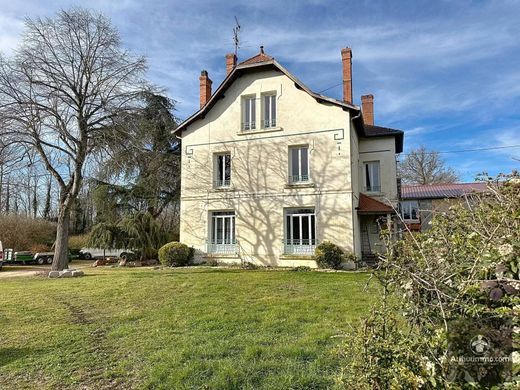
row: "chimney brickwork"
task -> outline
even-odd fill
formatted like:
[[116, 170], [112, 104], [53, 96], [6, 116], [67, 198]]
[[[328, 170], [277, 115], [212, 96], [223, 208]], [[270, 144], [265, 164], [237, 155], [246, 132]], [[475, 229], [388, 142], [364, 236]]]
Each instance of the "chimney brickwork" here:
[[374, 126], [374, 96], [371, 94], [368, 95], [365, 95], [361, 96], [363, 120], [365, 124]]
[[199, 78], [200, 82], [200, 108], [201, 108], [206, 105], [207, 101], [208, 102], [211, 97], [212, 91], [212, 82], [206, 70], [202, 70]]
[[346, 47], [341, 50], [342, 62], [343, 89], [343, 101], [350, 104], [353, 104], [352, 83], [352, 52], [351, 48]]

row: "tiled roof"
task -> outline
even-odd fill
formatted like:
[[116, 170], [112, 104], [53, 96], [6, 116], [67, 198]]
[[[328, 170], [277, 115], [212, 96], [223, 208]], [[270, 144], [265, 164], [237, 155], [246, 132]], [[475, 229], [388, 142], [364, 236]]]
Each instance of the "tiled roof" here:
[[487, 183], [453, 183], [451, 184], [418, 185], [403, 185], [401, 188], [401, 195], [402, 199], [427, 199], [450, 198], [456, 198], [474, 192], [485, 192], [487, 189]]
[[273, 60], [274, 58], [262, 52], [240, 63], [239, 65], [245, 65], [259, 63]]
[[368, 196], [362, 193], [360, 193], [359, 201], [358, 212], [365, 213], [393, 213], [394, 211], [392, 207], [378, 200]]

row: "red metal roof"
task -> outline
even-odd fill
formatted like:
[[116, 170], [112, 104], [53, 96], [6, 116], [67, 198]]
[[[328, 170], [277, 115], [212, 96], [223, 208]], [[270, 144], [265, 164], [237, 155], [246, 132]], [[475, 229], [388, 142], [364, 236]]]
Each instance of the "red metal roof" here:
[[394, 212], [393, 208], [385, 203], [361, 193], [360, 194], [359, 201], [358, 212], [365, 213], [383, 213], [385, 214]]
[[451, 198], [457, 198], [473, 192], [485, 192], [487, 189], [487, 183], [452, 183], [450, 184], [415, 185], [403, 185], [401, 189], [401, 195], [402, 199], [428, 199]]

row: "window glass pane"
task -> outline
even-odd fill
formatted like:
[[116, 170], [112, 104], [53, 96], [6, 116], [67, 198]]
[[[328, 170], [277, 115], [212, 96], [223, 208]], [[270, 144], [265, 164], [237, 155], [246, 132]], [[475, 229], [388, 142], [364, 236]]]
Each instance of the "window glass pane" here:
[[224, 156], [225, 162], [225, 171], [224, 169], [225, 176], [223, 179], [227, 181], [231, 180], [230, 179], [231, 173], [231, 157], [230, 155], [226, 155]]
[[371, 178], [369, 164], [367, 164], [369, 163], [365, 164], [365, 174], [366, 186], [367, 190], [370, 190], [371, 188]]
[[218, 181], [222, 181], [223, 179], [222, 175], [223, 167], [223, 162], [222, 157], [224, 156], [218, 155], [217, 158], [217, 179]]
[[299, 161], [298, 152], [299, 152], [297, 148], [292, 148], [291, 150], [290, 148], [291, 160], [291, 170], [290, 174], [293, 176], [298, 176], [299, 174]]
[[313, 214], [310, 216], [311, 220], [311, 237], [309, 237], [313, 240], [314, 240], [316, 236], [315, 229], [315, 215]]
[[308, 148], [305, 147], [300, 149], [301, 151], [301, 162], [300, 160], [301, 168], [301, 175], [304, 176], [308, 176]]
[[271, 116], [272, 126], [275, 126], [276, 124], [276, 95], [272, 95], [274, 96], [271, 96], [271, 105], [270, 103], [271, 111]]
[[292, 239], [300, 239], [300, 220], [299, 216], [296, 216], [292, 217]]
[[245, 99], [244, 121], [247, 125], [250, 121], [250, 106], [249, 99]]
[[375, 188], [375, 190], [379, 190], [380, 186], [380, 179], [379, 162], [374, 162], [373, 164], [372, 162], [373, 168], [373, 178], [372, 183]]
[[302, 218], [301, 216], [302, 232], [302, 239], [307, 240], [309, 239], [310, 231], [309, 227], [310, 223], [310, 219], [309, 216], [303, 216]]
[[[264, 120], [268, 121], [270, 118], [270, 96], [264, 96]], [[266, 123], [266, 126], [268, 126], [268, 123]]]
[[253, 128], [255, 128], [254, 121], [255, 123], [256, 113], [255, 99], [253, 98], [250, 99], [251, 107], [251, 115], [250, 120], [252, 129]]

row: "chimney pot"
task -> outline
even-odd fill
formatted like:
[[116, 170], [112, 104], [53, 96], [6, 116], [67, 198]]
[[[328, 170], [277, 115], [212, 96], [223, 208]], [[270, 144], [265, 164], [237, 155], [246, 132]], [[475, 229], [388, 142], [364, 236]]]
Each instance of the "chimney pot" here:
[[365, 95], [361, 96], [362, 108], [363, 119], [365, 124], [374, 126], [374, 96], [371, 94], [367, 94], [369, 95]]
[[263, 54], [264, 54], [264, 46], [262, 46], [264, 45], [260, 46], [260, 53]]
[[343, 89], [343, 101], [347, 103], [352, 104], [353, 103], [352, 92], [352, 52], [351, 48], [346, 47], [341, 50], [342, 62]]
[[236, 65], [237, 63], [237, 56], [233, 53], [230, 53], [226, 54], [226, 76], [229, 75]]
[[211, 98], [212, 90], [212, 82], [206, 70], [202, 70], [199, 78], [200, 84], [200, 108], [201, 108], [206, 105], [210, 98]]

